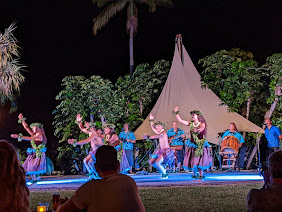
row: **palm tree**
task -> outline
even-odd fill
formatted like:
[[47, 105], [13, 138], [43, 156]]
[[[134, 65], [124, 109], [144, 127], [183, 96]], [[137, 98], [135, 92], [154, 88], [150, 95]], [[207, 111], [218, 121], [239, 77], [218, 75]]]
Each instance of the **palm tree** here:
[[172, 5], [172, 0], [92, 0], [92, 3], [100, 8], [105, 7], [103, 6], [107, 5], [104, 9], [93, 21], [94, 22], [93, 31], [94, 35], [96, 35], [99, 30], [105, 25], [106, 25], [113, 16], [117, 13], [121, 11], [126, 7], [127, 7], [127, 33], [128, 31], [130, 37], [129, 41], [130, 61], [130, 72], [132, 75], [133, 71], [134, 62], [133, 55], [133, 37], [135, 33], [136, 35], [138, 24], [138, 18], [137, 16], [138, 10], [136, 6], [136, 3], [145, 4], [149, 6], [149, 11], [151, 12], [155, 12], [158, 5], [161, 6], [168, 6]]
[[12, 109], [13, 109], [15, 98], [16, 93], [19, 93], [21, 86], [25, 79], [21, 72], [24, 66], [20, 65], [18, 60], [19, 58], [19, 54], [18, 50], [17, 39], [14, 37], [13, 32], [16, 29], [15, 24], [11, 24], [4, 32], [3, 35], [0, 31], [0, 103], [3, 104], [8, 100], [12, 102]]

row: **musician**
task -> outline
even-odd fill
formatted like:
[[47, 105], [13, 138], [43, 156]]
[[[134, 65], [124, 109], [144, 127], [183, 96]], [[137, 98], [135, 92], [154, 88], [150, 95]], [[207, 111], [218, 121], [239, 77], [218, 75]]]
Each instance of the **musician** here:
[[239, 142], [239, 154], [236, 161], [238, 171], [240, 171], [240, 168], [243, 168], [244, 164], [245, 152], [245, 147], [243, 151], [243, 149], [241, 149], [242, 144], [245, 142], [242, 135], [239, 133], [235, 123], [230, 123], [229, 128], [222, 136], [222, 141], [229, 138], [231, 136], [233, 136], [237, 138]]
[[177, 170], [180, 171], [181, 167], [181, 163], [183, 162], [184, 156], [183, 141], [186, 138], [185, 133], [183, 130], [178, 128], [178, 123], [177, 121], [173, 121], [172, 125], [172, 129], [171, 129], [167, 131], [168, 139], [170, 143], [171, 148], [175, 151], [175, 153], [177, 156]]
[[124, 126], [124, 131], [120, 132], [119, 137], [122, 143], [123, 149], [125, 152], [130, 168], [130, 174], [132, 174], [132, 167], [134, 166], [133, 153], [133, 146], [135, 142], [136, 144], [136, 139], [134, 133], [130, 131], [129, 130], [129, 124], [125, 123]]

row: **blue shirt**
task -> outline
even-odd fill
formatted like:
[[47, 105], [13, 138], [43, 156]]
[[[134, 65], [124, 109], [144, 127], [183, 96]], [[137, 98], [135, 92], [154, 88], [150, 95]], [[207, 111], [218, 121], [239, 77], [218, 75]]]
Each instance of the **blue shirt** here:
[[129, 139], [130, 140], [136, 140], [136, 138], [133, 132], [129, 131], [126, 134], [123, 130], [119, 135], [120, 140], [121, 139], [123, 147], [123, 149], [128, 150], [133, 150], [133, 143], [129, 142], [124, 142], [123, 139], [125, 140]]
[[279, 137], [281, 134], [281, 132], [279, 128], [275, 126], [271, 126], [270, 130], [269, 128], [268, 130], [268, 126], [265, 130], [265, 136], [267, 140], [267, 146], [268, 148], [279, 147], [279, 143], [280, 143]]
[[[178, 128], [178, 129], [175, 133], [174, 130], [173, 128], [167, 131], [168, 138], [169, 138], [175, 135], [176, 136], [174, 137], [179, 136], [183, 134], [185, 135], [185, 132], [181, 129]], [[170, 144], [173, 146], [180, 145], [183, 145], [183, 141], [182, 137], [180, 137], [171, 141], [174, 142]]]
[[222, 135], [222, 139], [223, 141], [224, 137], [228, 136], [232, 136], [236, 137], [239, 141], [240, 144], [245, 142], [242, 135], [240, 133], [236, 132], [233, 132], [227, 131]]

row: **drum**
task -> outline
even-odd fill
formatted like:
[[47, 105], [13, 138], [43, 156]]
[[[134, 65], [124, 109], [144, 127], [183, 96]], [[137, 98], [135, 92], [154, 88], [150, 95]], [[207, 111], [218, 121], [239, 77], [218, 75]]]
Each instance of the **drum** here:
[[173, 150], [174, 151], [179, 151], [183, 149], [183, 146], [181, 145], [178, 145], [174, 146], [170, 146]]
[[232, 154], [237, 155], [239, 150], [239, 141], [236, 137], [232, 136], [226, 136], [226, 137], [222, 142], [220, 152], [224, 152], [224, 154]]

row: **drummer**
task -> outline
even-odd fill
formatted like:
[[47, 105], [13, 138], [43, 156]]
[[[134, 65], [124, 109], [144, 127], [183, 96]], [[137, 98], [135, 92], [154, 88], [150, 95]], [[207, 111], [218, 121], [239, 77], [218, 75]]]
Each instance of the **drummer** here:
[[243, 154], [241, 154], [241, 147], [244, 142], [245, 142], [242, 135], [239, 133], [235, 123], [230, 123], [229, 128], [229, 130], [228, 130], [224, 133], [222, 137], [222, 141], [229, 138], [231, 136], [233, 136], [237, 138], [239, 142], [239, 156], [237, 158], [236, 162], [238, 171], [240, 171], [240, 168], [243, 168], [244, 162]]

